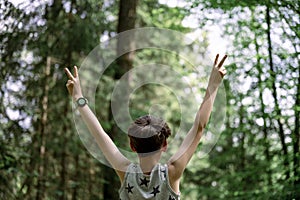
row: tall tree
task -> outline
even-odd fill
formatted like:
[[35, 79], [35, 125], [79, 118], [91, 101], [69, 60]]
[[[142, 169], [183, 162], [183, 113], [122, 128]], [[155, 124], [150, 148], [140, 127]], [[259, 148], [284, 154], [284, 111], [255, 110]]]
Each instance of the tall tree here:
[[281, 110], [279, 106], [277, 93], [276, 80], [276, 76], [277, 71], [274, 66], [273, 59], [273, 50], [271, 38], [271, 24], [270, 9], [270, 5], [266, 5], [266, 12], [267, 32], [268, 50], [268, 54], [270, 71], [270, 75], [272, 82], [271, 81], [272, 87], [272, 95], [274, 100], [275, 106], [276, 119], [278, 126], [278, 132], [280, 139], [282, 147], [282, 151], [284, 158], [284, 163], [285, 169], [286, 179], [287, 181], [290, 177], [289, 166], [289, 158], [288, 152], [287, 145], [285, 141], [285, 135], [282, 122], [281, 123], [280, 117], [282, 114]]
[[[121, 55], [117, 60], [116, 64], [113, 70], [113, 74], [114, 80], [118, 80], [127, 72], [133, 67], [134, 51], [134, 35], [127, 36], [121, 35], [121, 37], [118, 37], [116, 52], [117, 55]], [[138, 0], [119, 0], [119, 9], [118, 20], [117, 33], [121, 33], [128, 30], [134, 29], [136, 21], [137, 15], [137, 8]], [[103, 195], [104, 199], [118, 199], [118, 189], [120, 186], [119, 181], [115, 175], [113, 169], [104, 166], [104, 174], [105, 174], [104, 178], [105, 182], [104, 183]], [[110, 131], [109, 129], [109, 134], [112, 139], [118, 141], [124, 141], [116, 138], [120, 138], [120, 135], [125, 135], [120, 133], [121, 131], [116, 124], [113, 119], [112, 111], [109, 105], [109, 120], [112, 124]], [[126, 52], [123, 56], [124, 50], [129, 50], [129, 52]], [[119, 101], [116, 98], [115, 101]], [[113, 105], [119, 105], [117, 103]]]

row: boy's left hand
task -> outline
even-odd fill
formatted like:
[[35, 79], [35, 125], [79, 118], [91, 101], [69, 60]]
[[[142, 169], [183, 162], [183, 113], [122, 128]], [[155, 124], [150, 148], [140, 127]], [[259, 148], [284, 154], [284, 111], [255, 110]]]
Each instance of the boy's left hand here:
[[81, 97], [82, 97], [82, 93], [80, 83], [79, 77], [78, 70], [76, 66], [74, 66], [74, 77], [72, 74], [68, 69], [69, 68], [65, 68], [65, 71], [69, 79], [66, 85], [67, 88], [69, 93], [73, 98], [75, 100]]

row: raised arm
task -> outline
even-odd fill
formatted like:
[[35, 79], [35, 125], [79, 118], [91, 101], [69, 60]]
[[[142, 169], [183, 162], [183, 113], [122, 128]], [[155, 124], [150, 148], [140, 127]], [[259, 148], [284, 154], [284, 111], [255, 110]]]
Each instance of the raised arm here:
[[[80, 111], [81, 116], [97, 143], [103, 153], [105, 157], [115, 170], [117, 173], [121, 181], [123, 180], [127, 167], [131, 162], [122, 154], [114, 143], [104, 130], [96, 117], [89, 107], [90, 106], [86, 105], [82, 107], [78, 107], [79, 113]], [[79, 75], [78, 74], [78, 70], [76, 66], [74, 66], [74, 77], [71, 73], [66, 67], [65, 71], [69, 79], [66, 85], [69, 93], [75, 101], [79, 98], [83, 97], [80, 85]]]
[[214, 63], [213, 68], [211, 72], [209, 80], [208, 85], [204, 99], [198, 111], [193, 125], [181, 145], [178, 151], [169, 159], [168, 164], [171, 171], [170, 175], [172, 175], [171, 179], [179, 180], [183, 172], [195, 151], [199, 143], [204, 129], [208, 122], [213, 106], [214, 101], [217, 93], [218, 88], [221, 82], [223, 77], [226, 73], [226, 69], [222, 66], [224, 62], [227, 57], [227, 55], [224, 56], [222, 60], [218, 63], [219, 54], [217, 54]]

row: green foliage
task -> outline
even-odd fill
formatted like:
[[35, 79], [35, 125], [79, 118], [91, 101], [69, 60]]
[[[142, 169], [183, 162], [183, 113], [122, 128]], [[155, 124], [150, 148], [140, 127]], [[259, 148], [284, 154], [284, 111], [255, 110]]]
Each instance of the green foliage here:
[[[227, 66], [229, 83], [224, 82], [227, 86], [227, 117], [226, 128], [213, 151], [209, 155], [209, 167], [199, 169], [192, 173], [187, 173], [185, 178], [186, 182], [191, 182], [198, 188], [199, 199], [292, 199], [298, 197], [297, 184], [298, 175], [291, 172], [292, 163], [291, 158], [300, 148], [292, 150], [291, 146], [300, 133], [294, 125], [294, 121], [297, 116], [292, 114], [297, 107], [296, 102], [298, 97], [292, 97], [297, 89], [299, 68], [295, 74], [294, 70], [298, 65], [297, 59], [294, 55], [297, 51], [295, 47], [299, 47], [299, 39], [288, 35], [297, 35], [298, 30], [293, 29], [289, 24], [300, 24], [297, 20], [289, 19], [287, 24], [281, 21], [284, 15], [289, 16], [293, 13], [297, 15], [293, 10], [286, 10], [293, 3], [289, 2], [241, 1], [237, 2], [233, 1], [199, 1], [194, 6], [204, 7], [209, 13], [214, 9], [223, 9], [223, 24], [226, 35], [233, 43], [233, 47], [227, 50], [232, 59], [232, 65]], [[275, 69], [270, 69], [270, 56], [268, 51], [269, 45], [267, 35], [266, 6], [271, 8], [271, 40], [273, 62]], [[280, 142], [278, 120], [284, 121], [284, 136], [286, 140], [292, 139], [291, 142]], [[272, 96], [275, 90], [282, 91], [285, 95]], [[289, 150], [286, 156], [282, 150], [284, 146], [288, 146]], [[280, 105], [276, 108], [274, 104], [274, 97]], [[290, 164], [286, 165], [284, 160], [289, 160]], [[288, 75], [294, 72], [295, 78]], [[293, 135], [293, 139], [288, 137], [289, 133]], [[287, 103], [288, 98], [294, 102]], [[297, 166], [298, 160], [292, 164]], [[282, 31], [288, 29], [292, 32]], [[289, 172], [291, 177], [286, 177]], [[280, 36], [280, 40], [274, 39]], [[282, 45], [287, 42], [290, 45]], [[289, 80], [292, 84], [286, 84]]]
[[158, 0], [147, 0], [139, 3], [138, 12], [139, 17], [137, 21], [138, 26], [145, 27], [149, 26], [153, 27], [164, 28], [175, 30], [183, 32], [187, 32], [189, 28], [184, 28], [181, 23], [184, 18], [189, 14], [189, 10], [186, 8], [175, 7], [173, 8], [166, 6], [168, 5], [160, 4], [156, 1]]

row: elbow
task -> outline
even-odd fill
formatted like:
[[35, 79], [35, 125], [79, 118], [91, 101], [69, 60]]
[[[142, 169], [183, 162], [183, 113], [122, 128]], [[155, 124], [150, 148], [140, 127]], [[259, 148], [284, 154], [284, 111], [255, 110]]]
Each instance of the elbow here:
[[202, 122], [200, 121], [198, 125], [198, 129], [197, 132], [201, 132], [206, 128], [207, 122]]
[[202, 133], [206, 126], [206, 124], [201, 124], [199, 123], [196, 130], [197, 135], [202, 135]]
[[202, 133], [206, 126], [208, 121], [204, 116], [200, 115], [200, 113], [198, 113], [194, 122], [193, 127], [194, 132], [196, 132], [198, 134], [202, 134]]
[[198, 115], [196, 119], [194, 125], [197, 130], [198, 133], [203, 131], [205, 129], [208, 122], [208, 121], [205, 116]]
[[195, 133], [199, 134], [203, 134], [202, 133], [205, 128], [207, 124], [205, 121], [200, 119], [199, 121], [199, 119], [194, 121], [196, 122], [193, 124], [193, 128], [192, 129]]
[[197, 132], [198, 135], [202, 135], [204, 128], [205, 127], [198, 127]]

